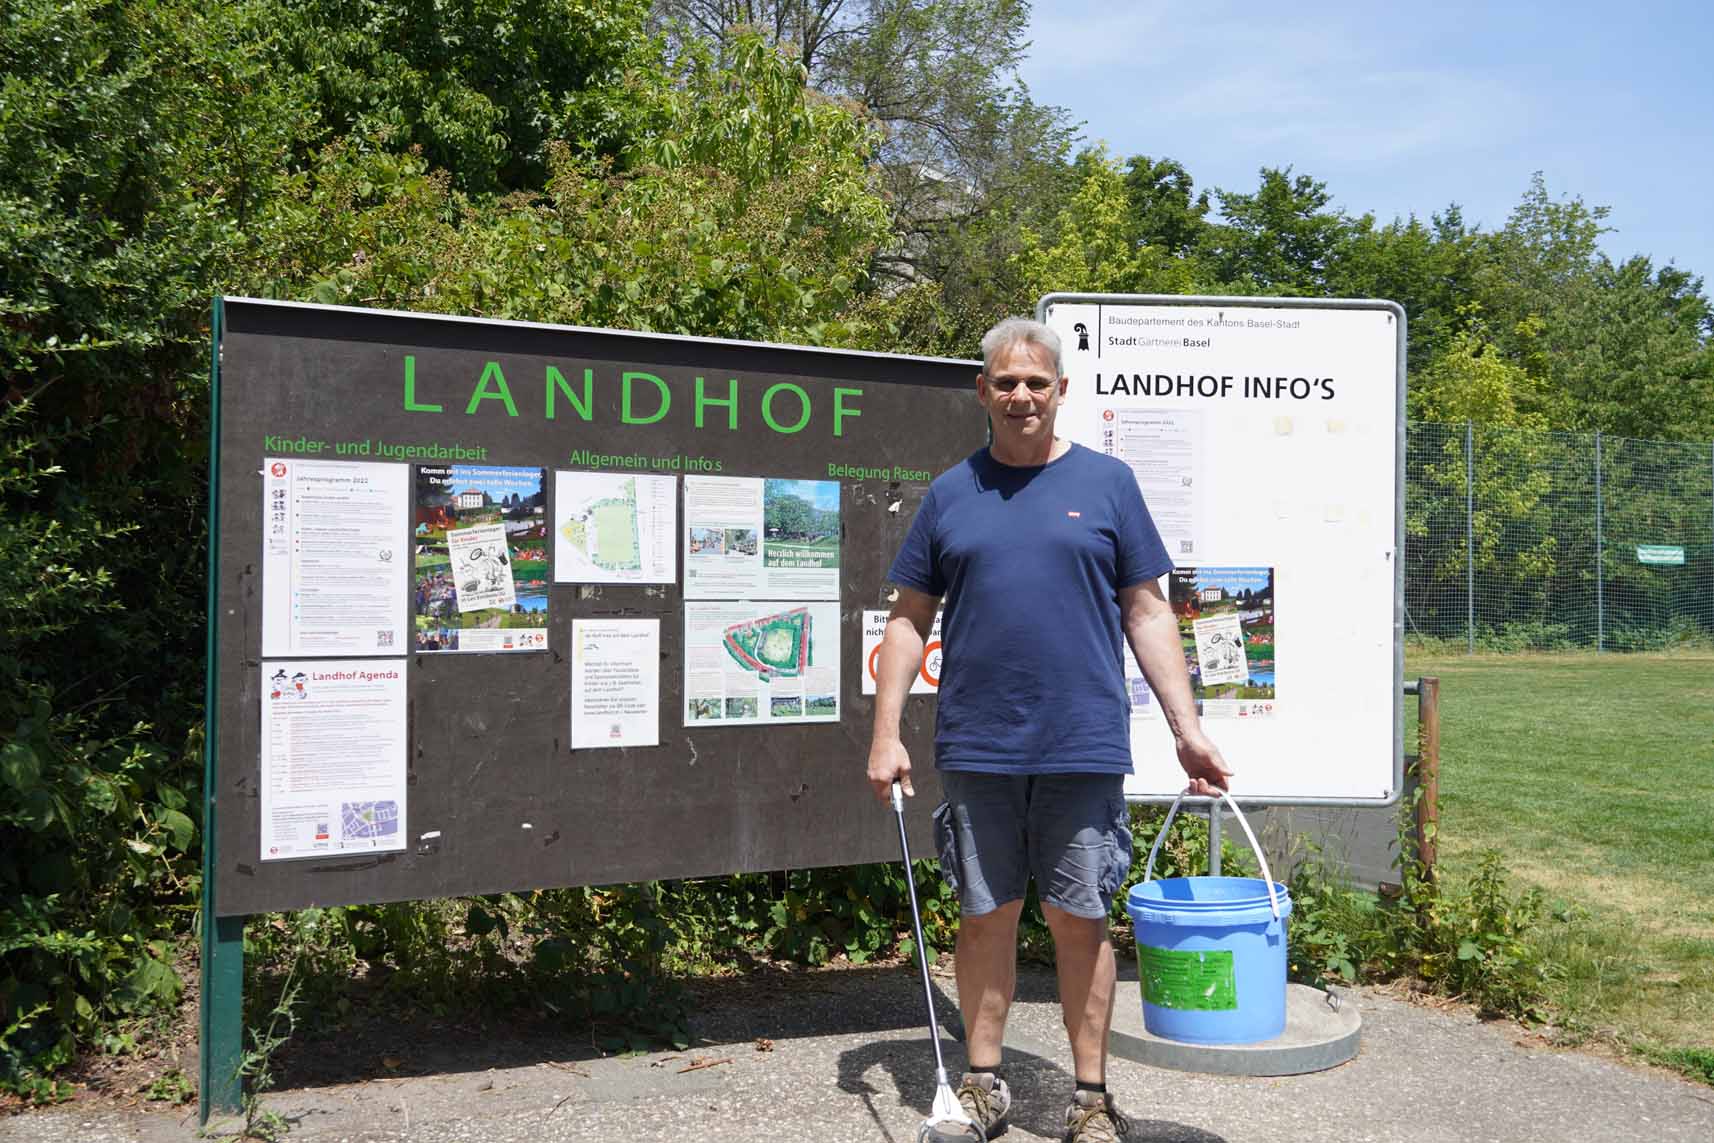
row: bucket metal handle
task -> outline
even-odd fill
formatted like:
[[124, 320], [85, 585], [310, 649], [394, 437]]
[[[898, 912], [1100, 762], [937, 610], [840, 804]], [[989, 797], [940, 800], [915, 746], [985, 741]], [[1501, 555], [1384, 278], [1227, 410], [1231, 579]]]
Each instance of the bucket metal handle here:
[[[1265, 857], [1250, 826], [1228, 791], [1221, 791], [1221, 795], [1230, 807], [1250, 844], [1260, 865], [1274, 919], [1279, 920], [1280, 912], [1275, 885]], [[1157, 854], [1167, 834], [1173, 819], [1188, 791], [1180, 793], [1171, 805], [1167, 816], [1150, 850], [1146, 865], [1144, 882], [1152, 881], [1152, 873]]]

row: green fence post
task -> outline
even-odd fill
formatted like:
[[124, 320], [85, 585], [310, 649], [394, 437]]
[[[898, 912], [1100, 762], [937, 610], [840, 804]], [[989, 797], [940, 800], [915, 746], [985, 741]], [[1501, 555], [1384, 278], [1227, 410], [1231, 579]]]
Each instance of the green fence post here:
[[241, 1083], [238, 1068], [242, 1052], [243, 916], [218, 917], [215, 913], [218, 862], [216, 821], [217, 725], [218, 528], [219, 374], [223, 310], [220, 298], [215, 298], [212, 309], [210, 392], [210, 466], [208, 520], [208, 605], [206, 627], [200, 991], [199, 1004], [199, 1121], [205, 1125], [213, 1111], [236, 1112], [241, 1108]]

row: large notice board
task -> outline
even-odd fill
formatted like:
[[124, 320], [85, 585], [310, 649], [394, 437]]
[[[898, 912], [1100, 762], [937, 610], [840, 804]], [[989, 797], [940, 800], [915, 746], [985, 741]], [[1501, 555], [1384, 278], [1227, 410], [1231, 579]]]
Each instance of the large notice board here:
[[[212, 647], [216, 913], [222, 914], [898, 859], [896, 827], [863, 778], [873, 704], [861, 685], [864, 612], [888, 606], [886, 572], [931, 478], [985, 443], [985, 422], [972, 396], [978, 363], [225, 298], [216, 321]], [[643, 650], [606, 676], [656, 705], [591, 725], [573, 712], [574, 632], [623, 631]], [[903, 729], [917, 766], [912, 838], [928, 857], [934, 697], [910, 698]], [[687, 563], [699, 570], [687, 600]]]

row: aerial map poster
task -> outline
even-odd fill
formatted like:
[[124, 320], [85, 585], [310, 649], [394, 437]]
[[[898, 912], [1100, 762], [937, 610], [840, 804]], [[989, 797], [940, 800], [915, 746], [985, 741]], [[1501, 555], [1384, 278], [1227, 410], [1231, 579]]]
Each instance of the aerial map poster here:
[[685, 476], [685, 598], [690, 599], [838, 599], [840, 571], [840, 482], [765, 478]]
[[495, 652], [545, 650], [547, 646], [548, 595], [548, 558], [545, 519], [544, 470], [539, 468], [467, 465], [421, 466], [416, 467], [413, 533], [415, 644], [417, 652]]
[[262, 860], [404, 850], [405, 846], [407, 708], [404, 659], [372, 660], [273, 660], [262, 664], [260, 803]]
[[675, 581], [677, 514], [676, 477], [613, 473], [557, 471], [554, 486], [554, 583], [670, 583]]
[[687, 602], [685, 606], [685, 725], [743, 725], [838, 721], [840, 687], [839, 604], [830, 602]]
[[[1273, 718], [1278, 712], [1275, 667], [1275, 604], [1274, 568], [1259, 566], [1176, 567], [1169, 575], [1169, 600], [1177, 620], [1194, 696], [1204, 718]], [[1133, 664], [1128, 663], [1134, 716], [1158, 715], [1158, 705]]]

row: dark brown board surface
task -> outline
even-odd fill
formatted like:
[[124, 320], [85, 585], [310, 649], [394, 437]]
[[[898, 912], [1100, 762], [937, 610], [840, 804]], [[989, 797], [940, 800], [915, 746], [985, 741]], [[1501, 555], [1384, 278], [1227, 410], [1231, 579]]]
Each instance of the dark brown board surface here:
[[[328, 442], [323, 458], [335, 457], [335, 442], [438, 443], [488, 451], [479, 463], [540, 466], [551, 471], [592, 467], [570, 462], [573, 452], [701, 458], [725, 475], [830, 480], [829, 464], [936, 474], [984, 443], [984, 422], [972, 396], [976, 364], [225, 299], [219, 370], [216, 692], [217, 914], [232, 915], [304, 907], [898, 860], [894, 817], [873, 799], [863, 775], [873, 701], [860, 694], [860, 612], [886, 606], [885, 572], [927, 487], [927, 479], [842, 479], [841, 718], [838, 724], [686, 729], [682, 715], [682, 552], [677, 583], [657, 586], [552, 585], [548, 652], [408, 656], [409, 728], [405, 851], [373, 856], [261, 861], [259, 779], [262, 505], [260, 469], [270, 436]], [[660, 747], [569, 751], [571, 622], [577, 617], [660, 618]], [[905, 732], [916, 765], [918, 797], [907, 807], [914, 855], [932, 857], [927, 818], [939, 795], [932, 767], [933, 698], [917, 695], [908, 703]], [[650, 425], [621, 420], [620, 376], [627, 369], [662, 378], [673, 395], [668, 414]], [[772, 431], [760, 416], [760, 395], [784, 380], [810, 397], [810, 420], [797, 432]], [[547, 365], [577, 381], [594, 369], [594, 408], [586, 423], [560, 398], [555, 419], [544, 416]], [[728, 378], [739, 378], [739, 428], [716, 406], [697, 428], [692, 393], [697, 375], [724, 396]], [[492, 398], [465, 412], [488, 362], [498, 362], [518, 407], [516, 417]], [[439, 414], [405, 409], [405, 357], [412, 357], [417, 405], [441, 404]], [[774, 418], [788, 427], [801, 415], [796, 395], [783, 391]], [[833, 432], [834, 388], [861, 390], [840, 398], [851, 414]]]

